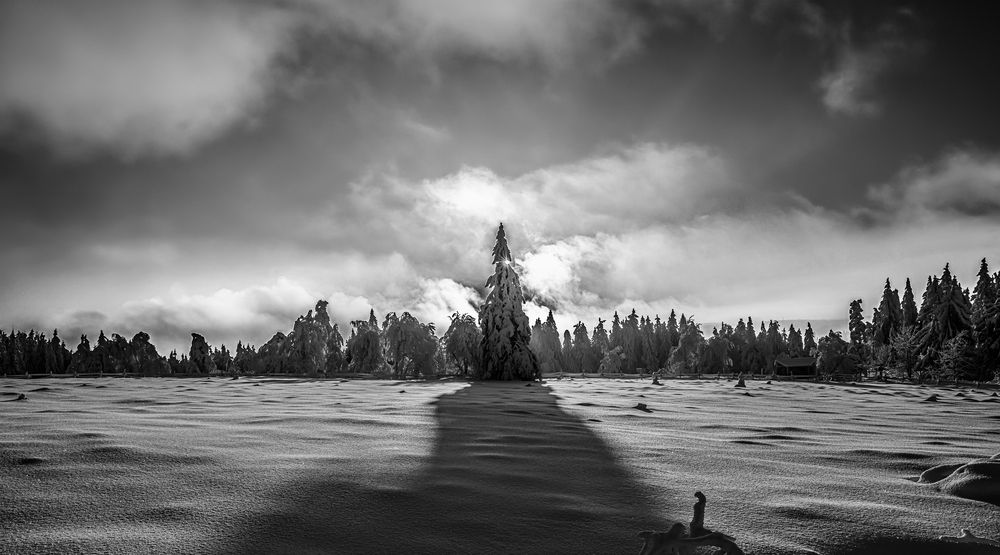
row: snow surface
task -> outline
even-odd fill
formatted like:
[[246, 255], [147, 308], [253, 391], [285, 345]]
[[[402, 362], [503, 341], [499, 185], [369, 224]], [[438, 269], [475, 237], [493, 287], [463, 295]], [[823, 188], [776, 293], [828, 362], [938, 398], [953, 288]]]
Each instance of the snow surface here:
[[101, 379], [0, 379], [0, 552], [205, 553], [636, 553], [641, 545], [640, 530], [666, 530], [673, 521], [689, 522], [696, 489], [707, 495], [706, 527], [732, 535], [747, 553], [997, 553], [996, 549], [936, 541], [967, 527], [978, 536], [1000, 539], [1000, 505], [953, 496], [936, 484], [915, 482], [920, 473], [936, 465], [965, 463], [1000, 453], [1000, 399], [989, 390], [968, 388], [749, 382], [745, 391], [726, 381], [664, 381], [662, 387], [635, 380], [565, 379], [539, 384], [512, 383], [109, 378]]

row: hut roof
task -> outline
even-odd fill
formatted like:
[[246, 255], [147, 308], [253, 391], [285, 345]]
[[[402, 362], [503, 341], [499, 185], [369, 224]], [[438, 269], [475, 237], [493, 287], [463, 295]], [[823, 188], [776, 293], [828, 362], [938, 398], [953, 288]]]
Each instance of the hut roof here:
[[779, 358], [775, 360], [775, 364], [788, 368], [799, 367], [810, 367], [816, 363], [816, 357], [787, 357], [785, 358]]

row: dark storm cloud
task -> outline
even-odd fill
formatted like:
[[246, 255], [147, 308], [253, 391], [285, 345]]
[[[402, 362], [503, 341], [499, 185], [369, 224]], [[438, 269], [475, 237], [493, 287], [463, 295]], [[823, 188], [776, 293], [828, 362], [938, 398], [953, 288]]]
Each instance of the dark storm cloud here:
[[822, 99], [825, 106], [832, 112], [855, 116], [876, 116], [882, 111], [882, 100], [878, 85], [885, 74], [912, 64], [923, 48], [919, 29], [920, 23], [915, 13], [908, 8], [897, 8], [871, 29], [859, 27], [851, 19], [840, 23], [839, 30], [829, 32], [826, 40], [831, 42], [836, 50], [836, 60], [834, 66], [820, 78], [819, 83], [823, 93]]
[[292, 21], [281, 11], [231, 2], [169, 2], [106, 0], [83, 3], [69, 1], [37, 2], [15, 0], [0, 7], [0, 114], [23, 116], [58, 153], [74, 157], [87, 155], [94, 151], [112, 151], [130, 159], [150, 153], [187, 153], [251, 117], [261, 107], [271, 89], [271, 62], [286, 48]]
[[926, 211], [952, 213], [969, 216], [995, 216], [1000, 214], [1000, 153], [990, 153], [977, 151], [953, 150], [931, 163], [904, 168], [891, 183], [875, 187], [870, 190], [870, 197], [886, 210], [904, 218], [914, 218], [916, 214]]

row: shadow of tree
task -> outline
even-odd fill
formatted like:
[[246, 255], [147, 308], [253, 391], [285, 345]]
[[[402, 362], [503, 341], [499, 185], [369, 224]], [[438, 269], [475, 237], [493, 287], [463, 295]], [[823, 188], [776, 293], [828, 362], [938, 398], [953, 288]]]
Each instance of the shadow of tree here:
[[667, 529], [671, 523], [661, 518], [642, 489], [617, 462], [609, 447], [577, 418], [560, 409], [552, 392], [536, 383], [527, 388], [524, 383], [476, 383], [435, 400], [438, 432], [432, 456], [406, 489], [364, 486], [327, 477], [297, 484], [276, 509], [246, 522], [234, 552], [365, 553], [615, 553], [636, 551], [641, 545], [636, 532], [645, 529]]

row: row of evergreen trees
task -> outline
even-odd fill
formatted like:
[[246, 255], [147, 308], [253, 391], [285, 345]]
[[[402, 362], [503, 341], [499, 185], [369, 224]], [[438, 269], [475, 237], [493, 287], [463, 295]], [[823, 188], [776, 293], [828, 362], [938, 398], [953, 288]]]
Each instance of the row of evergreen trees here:
[[9, 335], [0, 330], [0, 374], [120, 373], [137, 373], [152, 374], [170, 372], [168, 361], [157, 353], [155, 348], [149, 341], [149, 335], [140, 331], [130, 341], [115, 333], [109, 339], [102, 330], [93, 349], [86, 335], [82, 335], [76, 351], [70, 352], [58, 334], [58, 330], [54, 330], [51, 338], [32, 330], [27, 333], [13, 330]]
[[[0, 330], [0, 375], [29, 374], [251, 375], [258, 374], [304, 374], [313, 376], [348, 373], [365, 373], [399, 378], [437, 375], [449, 365], [444, 359], [447, 346], [456, 352], [457, 362], [451, 362], [452, 371], [469, 373], [482, 357], [465, 355], [458, 339], [463, 328], [458, 321], [442, 341], [436, 337], [433, 324], [423, 324], [406, 312], [401, 317], [389, 312], [380, 327], [372, 310], [368, 320], [352, 322], [351, 337], [345, 342], [336, 324], [331, 325], [324, 301], [319, 301], [314, 309], [297, 319], [290, 334], [278, 333], [258, 349], [251, 345], [237, 344], [235, 355], [224, 345], [212, 348], [201, 334], [192, 333], [191, 347], [186, 355], [171, 351], [167, 357], [159, 355], [145, 332], [139, 332], [130, 341], [117, 334], [108, 337], [101, 331], [96, 345], [92, 347], [86, 335], [82, 335], [75, 351], [70, 351], [55, 330], [49, 339], [43, 333], [15, 331], [8, 335]], [[478, 342], [479, 335], [473, 334], [473, 341]]]
[[675, 374], [725, 373], [741, 372], [751, 374], [770, 373], [779, 357], [811, 356], [817, 354], [818, 348], [811, 324], [807, 323], [805, 330], [796, 329], [794, 325], [782, 329], [777, 321], [761, 324], [759, 332], [755, 331], [753, 318], [740, 319], [735, 326], [724, 323], [714, 329], [710, 338], [705, 338], [700, 324], [683, 314], [678, 318], [673, 309], [665, 321], [658, 317], [639, 316], [634, 310], [623, 320], [614, 312], [610, 331], [605, 328], [606, 319], [599, 319], [591, 334], [582, 321], [560, 334], [551, 311], [546, 320], [537, 319], [532, 327], [531, 344], [544, 373], [633, 373], [665, 370]]
[[928, 276], [919, 309], [916, 304], [910, 281], [906, 279], [903, 296], [886, 280], [879, 306], [873, 309], [871, 320], [865, 321], [861, 299], [852, 302], [849, 311], [849, 343], [844, 345], [848, 363], [876, 377], [892, 376], [913, 379], [960, 379], [987, 381], [997, 376], [1000, 369], [1000, 272], [991, 274], [985, 257], [981, 262], [975, 287], [972, 291], [963, 287], [946, 264], [941, 275]]
[[[380, 326], [373, 309], [367, 320], [353, 321], [350, 337], [345, 341], [337, 324], [332, 324], [327, 309], [328, 303], [321, 300], [305, 315], [299, 317], [288, 335], [279, 332], [259, 348], [238, 342], [234, 358], [223, 345], [222, 350], [200, 347], [201, 337], [195, 336], [189, 357], [181, 357], [181, 364], [198, 373], [233, 375], [290, 374], [315, 376], [343, 374], [368, 374], [392, 378], [425, 377], [438, 375], [445, 366], [434, 324], [424, 324], [405, 311], [400, 317], [393, 312], [388, 313]], [[199, 352], [211, 354], [199, 357]]]

